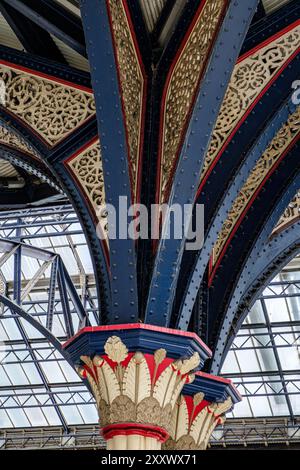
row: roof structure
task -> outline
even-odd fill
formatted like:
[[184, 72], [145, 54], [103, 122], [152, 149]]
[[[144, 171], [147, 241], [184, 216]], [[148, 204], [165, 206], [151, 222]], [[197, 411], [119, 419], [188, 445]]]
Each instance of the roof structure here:
[[[45, 429], [49, 432], [45, 445], [89, 447], [104, 445], [95, 434], [97, 415], [93, 397], [72, 367], [71, 361], [62, 344], [84, 326], [143, 322], [197, 333], [212, 351], [212, 358], [205, 363], [205, 372], [232, 379], [243, 397], [221, 429], [214, 434], [210, 445], [299, 443], [300, 399], [299, 352], [300, 325], [299, 152], [300, 115], [299, 92], [300, 10], [299, 0], [176, 0], [96, 0], [79, 2], [75, 0], [0, 0], [0, 447], [34, 447], [41, 444]], [[107, 203], [117, 206], [121, 194], [129, 203], [193, 205], [196, 218], [196, 203], [204, 206], [203, 244], [195, 250], [187, 250], [187, 237], [153, 240], [114, 239], [109, 231], [109, 221], [104, 207]], [[21, 441], [21, 430], [29, 437]], [[162, 221], [160, 235], [166, 229]]]

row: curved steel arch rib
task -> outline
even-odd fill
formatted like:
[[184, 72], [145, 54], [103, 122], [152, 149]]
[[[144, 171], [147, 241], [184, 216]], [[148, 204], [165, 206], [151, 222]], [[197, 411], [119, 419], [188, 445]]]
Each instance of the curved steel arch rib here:
[[[177, 307], [174, 316], [174, 322], [179, 329], [187, 329], [191, 316], [195, 298], [204, 276], [206, 268], [210, 258], [213, 247], [217, 239], [219, 233], [227, 217], [228, 212], [248, 177], [255, 164], [291, 114], [295, 111], [296, 106], [288, 99], [262, 130], [261, 133], [249, 151], [245, 153], [236, 174], [227, 188], [225, 180], [222, 197], [218, 204], [213, 216], [209, 221], [204, 240], [203, 246], [196, 255], [194, 261], [194, 266], [190, 272], [184, 293], [180, 295], [180, 305], [177, 314]], [[191, 264], [188, 258], [185, 262]], [[181, 285], [184, 285], [184, 279]]]
[[[214, 305], [210, 305], [210, 313], [212, 308], [216, 309], [217, 314], [214, 318], [215, 324], [215, 333], [212, 340], [214, 343], [214, 355], [210, 367], [212, 372], [220, 370], [224, 348], [230, 335], [233, 321], [241, 298], [244, 294], [245, 290], [254, 282], [254, 278], [256, 271], [252, 275], [252, 270], [259, 265], [258, 259], [262, 265], [264, 263], [263, 259], [267, 254], [266, 247], [271, 233], [273, 229], [287, 205], [298, 188], [300, 181], [300, 171], [298, 166], [297, 171], [286, 187], [284, 193], [279, 196], [276, 201], [265, 216], [265, 220], [258, 232], [256, 228], [255, 241], [245, 257], [241, 267], [239, 267], [235, 274], [232, 266], [233, 273], [227, 296], [223, 292]], [[286, 230], [288, 234], [295, 233], [297, 224]], [[276, 241], [284, 238], [279, 235], [271, 245], [275, 247]], [[297, 157], [299, 146], [292, 149]], [[232, 262], [239, 260], [233, 257]], [[217, 295], [214, 289], [214, 295]], [[220, 280], [217, 281], [224, 282]]]
[[246, 276], [247, 282], [244, 287], [243, 293], [233, 315], [233, 319], [230, 333], [224, 346], [220, 363], [219, 370], [220, 370], [225, 359], [228, 351], [238, 331], [253, 305], [258, 297], [271, 281], [282, 269], [287, 264], [296, 256], [300, 253], [300, 222], [298, 221], [292, 225], [273, 237], [269, 242], [265, 244], [262, 250], [264, 256], [257, 259], [251, 268], [251, 276], [246, 275], [247, 266], [241, 275], [241, 279]]
[[[101, 310], [100, 318], [103, 323], [107, 322], [112, 307], [108, 253], [107, 247], [99, 238], [96, 231], [98, 221], [93, 207], [86, 196], [83, 185], [69, 170], [68, 161], [84, 146], [97, 137], [97, 129], [94, 105], [93, 95], [90, 85], [89, 75], [66, 66], [48, 63], [29, 54], [21, 53], [5, 47], [0, 47], [0, 70], [8, 86], [8, 97], [12, 97], [12, 102], [9, 107], [0, 106], [0, 120], [2, 124], [2, 140], [6, 144], [32, 155], [46, 165], [53, 177], [68, 196], [78, 216], [84, 230], [91, 255], [97, 282], [96, 281]], [[39, 118], [35, 121], [35, 112], [38, 105], [42, 106], [41, 95], [46, 91], [51, 102], [56, 99], [70, 102], [69, 110], [72, 116], [62, 116], [62, 128], [56, 136], [55, 125], [52, 129], [52, 122], [55, 117], [51, 109], [47, 111], [47, 121], [39, 122]], [[24, 116], [23, 101], [27, 91], [32, 100], [33, 112], [33, 124]], [[21, 86], [19, 95], [19, 102], [14, 102], [14, 85], [21, 80]], [[32, 85], [38, 96], [31, 96], [27, 88]], [[68, 122], [74, 119], [75, 124], [69, 128]], [[10, 73], [17, 74], [12, 81]], [[95, 185], [101, 186], [101, 181], [96, 181]], [[95, 174], [98, 169], [95, 162]]]
[[[178, 161], [175, 175], [173, 180], [169, 205], [178, 204], [182, 207], [186, 204], [192, 204], [196, 195], [198, 183], [210, 137], [221, 105], [232, 70], [257, 3], [253, 1], [243, 2], [239, 1], [230, 3], [214, 44], [205, 74], [202, 79], [191, 118], [190, 123]], [[146, 322], [163, 326], [169, 325], [171, 312], [185, 243], [185, 236], [180, 240], [167, 240], [161, 239], [157, 250], [146, 310]], [[232, 26], [232, 21], [235, 21], [235, 27]], [[163, 234], [166, 227], [162, 227]]]

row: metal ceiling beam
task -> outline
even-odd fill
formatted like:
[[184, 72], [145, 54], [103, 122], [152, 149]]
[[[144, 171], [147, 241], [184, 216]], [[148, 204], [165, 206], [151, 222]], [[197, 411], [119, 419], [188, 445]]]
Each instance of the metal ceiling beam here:
[[34, 23], [59, 39], [67, 45], [86, 58], [86, 51], [82, 26], [79, 18], [64, 8], [56, 2], [49, 0], [0, 0], [3, 2], [14, 8]]
[[[228, 307], [221, 331], [220, 338], [216, 343], [215, 356], [210, 369], [215, 372], [219, 371], [225, 359], [227, 353], [242, 323], [256, 300], [267, 286], [273, 277], [292, 259], [300, 252], [300, 221], [291, 226], [268, 242], [262, 248], [260, 242], [256, 245], [248, 258], [238, 279]], [[261, 256], [262, 252], [264, 256]], [[234, 329], [232, 328], [234, 323]]]
[[[202, 80], [183, 147], [179, 159], [171, 190], [171, 195], [168, 205], [179, 204], [183, 210], [184, 204], [193, 204], [196, 194], [203, 164], [211, 136], [232, 71], [256, 7], [257, 0], [242, 1], [238, 0], [230, 3], [213, 48], [207, 69]], [[185, 235], [181, 240], [169, 239], [160, 241], [155, 261], [146, 311], [145, 322], [163, 326], [168, 326], [173, 305], [183, 252], [186, 240]], [[162, 234], [167, 227], [162, 226]]]
[[21, 14], [8, 3], [3, 0], [0, 3], [0, 11], [14, 32], [26, 51], [30, 53], [39, 55], [48, 59], [59, 62], [63, 64], [67, 64], [67, 62], [48, 32], [41, 28], [38, 23], [35, 23], [25, 16]]
[[[128, 208], [131, 204], [131, 186], [129, 172], [128, 150], [126, 136], [126, 127], [122, 107], [119, 84], [118, 69], [115, 57], [114, 46], [106, 2], [99, 0], [93, 2], [82, 0], [81, 5], [81, 12], [91, 70], [92, 81], [95, 97], [99, 136], [101, 145], [106, 201], [115, 208], [118, 221], [120, 214], [119, 195], [128, 198], [124, 203], [126, 214]], [[109, 316], [109, 323], [134, 323], [138, 318], [138, 305], [135, 246], [134, 241], [127, 237], [123, 240], [118, 233], [116, 239], [109, 238], [110, 252], [111, 290], [112, 312]]]
[[218, 203], [217, 207], [206, 231], [203, 245], [194, 258], [194, 266], [189, 268], [188, 277], [184, 293], [180, 297], [180, 301], [179, 312], [176, 311], [177, 319], [176, 328], [185, 329], [188, 327], [193, 309], [194, 303], [196, 297], [205, 273], [212, 251], [214, 245], [225, 221], [229, 211], [255, 164], [283, 125], [296, 108], [289, 98], [267, 124], [253, 145], [245, 155], [241, 164], [235, 176], [232, 180], [228, 187], [224, 183], [224, 191], [221, 199]]

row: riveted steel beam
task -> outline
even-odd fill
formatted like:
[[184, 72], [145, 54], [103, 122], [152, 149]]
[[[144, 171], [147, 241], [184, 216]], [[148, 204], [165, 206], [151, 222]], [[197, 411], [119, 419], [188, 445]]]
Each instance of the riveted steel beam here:
[[[209, 62], [201, 83], [182, 150], [179, 159], [169, 199], [169, 205], [179, 204], [183, 210], [184, 204], [192, 204], [195, 198], [205, 155], [209, 144], [210, 139], [227, 86], [234, 66], [257, 4], [256, 0], [248, 1], [231, 1], [229, 6], [214, 45]], [[181, 262], [186, 240], [184, 236], [180, 240], [172, 238], [160, 241], [155, 262], [146, 311], [146, 322], [159, 325], [167, 326], [169, 323]], [[163, 234], [166, 227], [162, 227]]]
[[[211, 363], [211, 368], [212, 374], [220, 370], [224, 349], [233, 324], [236, 312], [246, 288], [252, 285], [256, 294], [256, 298], [260, 293], [261, 284], [255, 282], [255, 276], [258, 275], [257, 269], [263, 270], [268, 262], [268, 255], [273, 256], [278, 260], [276, 253], [277, 246], [280, 246], [277, 240], [282, 240], [282, 245], [289, 246], [289, 243], [294, 243], [296, 229], [297, 225], [291, 227], [286, 233], [288, 235], [285, 242], [281, 232], [271, 245], [273, 249], [268, 252], [267, 247], [268, 239], [280, 216], [299, 187], [300, 181], [299, 171], [289, 184], [284, 192], [271, 210], [257, 236], [256, 241], [246, 257], [242, 269], [235, 282], [224, 312], [223, 318], [215, 319], [218, 324], [218, 333], [216, 336], [216, 341], [214, 347], [214, 354]], [[276, 268], [274, 265], [274, 270], [269, 270], [272, 277], [276, 274]], [[288, 262], [289, 258], [287, 255], [284, 259], [284, 265]], [[292, 250], [292, 257], [296, 251]], [[283, 266], [279, 265], [280, 269]]]
[[[220, 364], [221, 368], [227, 353], [234, 339], [236, 333], [240, 329], [245, 318], [248, 314], [252, 306], [272, 280], [282, 269], [290, 261], [300, 252], [300, 221], [292, 225], [276, 236], [270, 241], [264, 245], [262, 250], [259, 251], [264, 255], [258, 257], [254, 263], [247, 262], [240, 278], [240, 284], [244, 286], [242, 294], [240, 294], [238, 304], [235, 305], [233, 317], [234, 328], [232, 328], [225, 345], [223, 346], [222, 357]], [[251, 266], [251, 271], [249, 276], [250, 264]], [[257, 249], [253, 254], [257, 254]]]
[[214, 245], [217, 239], [219, 233], [227, 217], [228, 212], [246, 180], [255, 164], [282, 126], [288, 119], [289, 115], [295, 111], [296, 107], [289, 98], [274, 116], [272, 120], [265, 127], [249, 151], [247, 152], [239, 169], [226, 191], [224, 191], [222, 199], [220, 200], [213, 217], [206, 232], [202, 249], [198, 251], [194, 265], [191, 270], [186, 289], [182, 297], [179, 311], [177, 319], [177, 327], [185, 330], [188, 326], [193, 308], [195, 299], [200, 286]]
[[[131, 188], [125, 120], [122, 108], [122, 99], [120, 93], [119, 74], [114, 49], [114, 42], [111, 30], [109, 12], [105, 1], [101, 0], [90, 1], [81, 0], [81, 13], [84, 29], [89, 60], [91, 67], [91, 75], [95, 98], [98, 124], [98, 130], [101, 146], [106, 199], [106, 203], [114, 206], [118, 219], [120, 215], [119, 197], [124, 196], [124, 208], [126, 212], [131, 202]], [[136, 261], [134, 241], [127, 237], [123, 239], [118, 233], [116, 239], [109, 239], [110, 254], [112, 313], [109, 314], [109, 322], [115, 323], [135, 322], [138, 318], [138, 303], [136, 273]]]

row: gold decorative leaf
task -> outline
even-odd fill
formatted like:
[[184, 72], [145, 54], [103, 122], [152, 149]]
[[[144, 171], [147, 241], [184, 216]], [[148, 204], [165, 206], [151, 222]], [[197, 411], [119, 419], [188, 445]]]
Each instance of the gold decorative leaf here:
[[204, 393], [200, 392], [194, 395], [194, 399], [193, 399], [195, 407], [196, 406], [198, 405], [203, 401], [204, 397]]
[[85, 370], [84, 367], [80, 366], [77, 366], [76, 369], [76, 371], [81, 378], [84, 378], [85, 374]]
[[123, 382], [123, 394], [127, 396], [136, 404], [140, 403], [145, 397], [150, 397], [151, 391], [151, 379], [149, 370], [147, 362], [143, 354], [138, 351], [132, 358], [129, 363], [124, 373]]
[[103, 363], [104, 359], [100, 356], [96, 355], [98, 356], [94, 356], [93, 360], [93, 364], [97, 367], [101, 367], [101, 366]]
[[165, 349], [161, 348], [157, 350], [156, 350], [154, 354], [154, 358], [156, 365], [157, 365], [161, 364], [166, 357], [167, 353]]
[[230, 410], [232, 406], [232, 402], [231, 397], [228, 397], [224, 402], [220, 403], [218, 403], [216, 407], [215, 412], [217, 415], [221, 415], [225, 413], [229, 410]]
[[125, 360], [128, 355], [128, 351], [126, 347], [120, 338], [116, 336], [111, 336], [106, 342], [104, 348], [105, 351], [107, 355], [113, 362], [117, 362], [118, 364]]
[[199, 366], [200, 362], [200, 357], [197, 351], [188, 359], [186, 359], [182, 361], [182, 365], [180, 369], [180, 371], [182, 375], [186, 374], [192, 370]]

